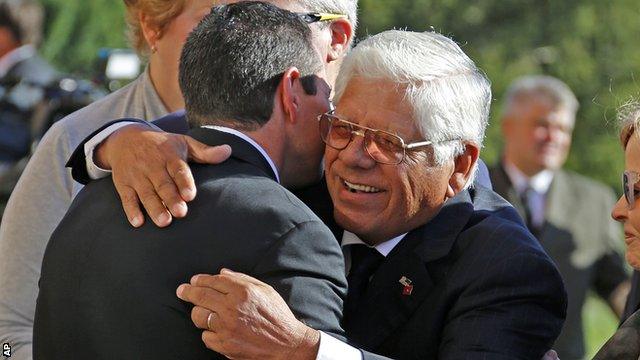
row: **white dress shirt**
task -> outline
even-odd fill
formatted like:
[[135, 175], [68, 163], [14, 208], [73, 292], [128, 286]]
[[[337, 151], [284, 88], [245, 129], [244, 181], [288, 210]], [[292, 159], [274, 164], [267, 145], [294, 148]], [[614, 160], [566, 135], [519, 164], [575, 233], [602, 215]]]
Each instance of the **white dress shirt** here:
[[550, 170], [544, 170], [531, 177], [527, 176], [523, 173], [514, 165], [509, 163], [505, 163], [504, 168], [514, 188], [521, 198], [523, 194], [528, 188], [532, 190], [528, 193], [526, 197], [528, 204], [524, 204], [529, 210], [532, 224], [537, 227], [542, 227], [545, 221], [546, 195], [552, 183], [554, 173]]

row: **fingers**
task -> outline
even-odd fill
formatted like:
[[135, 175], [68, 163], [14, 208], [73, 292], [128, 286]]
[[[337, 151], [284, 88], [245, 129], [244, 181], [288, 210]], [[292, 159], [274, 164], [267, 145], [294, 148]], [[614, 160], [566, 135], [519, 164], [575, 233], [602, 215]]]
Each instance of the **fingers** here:
[[264, 285], [266, 286], [267, 284], [255, 278], [243, 273], [237, 272], [224, 268], [223, 268], [220, 273], [221, 275], [225, 275], [234, 278], [238, 281], [245, 282], [257, 285]]
[[197, 287], [204, 287], [212, 289], [223, 294], [236, 293], [240, 290], [247, 287], [250, 283], [239, 277], [231, 274], [209, 275], [200, 274], [192, 277], [190, 284]]
[[209, 146], [191, 138], [191, 137], [186, 136], [184, 137], [188, 147], [188, 158], [198, 163], [215, 164], [223, 162], [231, 155], [231, 148], [229, 145], [213, 146]]
[[119, 176], [114, 176], [114, 184], [119, 195], [126, 215], [128, 220], [133, 227], [141, 227], [144, 223], [144, 215], [140, 207], [140, 202], [142, 204], [153, 221], [157, 226], [162, 227], [168, 226], [172, 220], [172, 215], [167, 209], [164, 201], [161, 197], [165, 197], [167, 202], [177, 217], [184, 217], [187, 212], [186, 204], [182, 200], [177, 194], [175, 187], [171, 188], [172, 181], [166, 181], [171, 178], [167, 174], [163, 180], [159, 180], [155, 185], [148, 179], [140, 179], [128, 186], [129, 182], [120, 180]]
[[173, 178], [167, 169], [161, 169], [157, 170], [150, 174], [149, 179], [152, 183], [156, 193], [165, 208], [170, 211], [170, 212], [173, 217], [180, 218], [186, 216], [188, 210], [187, 205], [179, 193]]
[[550, 350], [544, 355], [542, 360], [559, 360], [558, 354], [554, 350]]
[[139, 200], [137, 195], [134, 189], [129, 186], [123, 185], [119, 186], [117, 182], [114, 182], [115, 186], [120, 198], [123, 205], [124, 210], [128, 220], [132, 226], [136, 228], [142, 226], [144, 222], [144, 216], [139, 206]]
[[186, 301], [198, 306], [213, 310], [223, 302], [225, 294], [219, 292], [211, 288], [195, 286], [188, 284], [182, 284], [177, 288], [176, 293], [178, 297], [184, 301]]
[[182, 159], [178, 159], [167, 164], [167, 171], [169, 175], [173, 180], [183, 201], [192, 201], [196, 195], [196, 188], [194, 179], [188, 163]]
[[203, 287], [212, 289], [222, 294], [237, 293], [245, 290], [252, 285], [263, 286], [269, 286], [266, 284], [248, 275], [226, 269], [222, 269], [220, 275], [215, 275], [199, 274], [192, 277], [190, 284], [197, 287]]
[[146, 179], [146, 181], [141, 182], [141, 186], [136, 189], [139, 199], [154, 223], [159, 227], [167, 227], [171, 222], [173, 218], [158, 195], [153, 185], [150, 180]]
[[220, 328], [220, 319], [218, 313], [209, 309], [199, 306], [194, 306], [191, 312], [191, 318], [196, 327], [204, 330], [215, 331]]

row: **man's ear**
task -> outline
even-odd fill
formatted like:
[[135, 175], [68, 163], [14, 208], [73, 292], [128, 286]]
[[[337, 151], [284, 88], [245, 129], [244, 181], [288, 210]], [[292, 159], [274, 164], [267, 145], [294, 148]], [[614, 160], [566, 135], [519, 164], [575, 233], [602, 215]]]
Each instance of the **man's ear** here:
[[333, 20], [330, 25], [331, 37], [331, 42], [329, 51], [327, 55], [327, 62], [338, 60], [346, 53], [353, 36], [353, 28], [350, 22], [344, 19]]
[[149, 16], [143, 12], [139, 12], [138, 19], [141, 25], [142, 33], [151, 51], [155, 53], [156, 44], [158, 40], [162, 37], [162, 33], [160, 28], [155, 24], [152, 23]]
[[479, 155], [479, 148], [477, 145], [470, 143], [466, 143], [464, 152], [455, 159], [453, 172], [449, 180], [449, 183], [447, 191], [447, 197], [451, 198], [464, 189], [471, 178], [476, 167]]
[[301, 75], [298, 69], [294, 67], [291, 67], [284, 72], [281, 79], [279, 89], [279, 99], [282, 110], [285, 116], [285, 121], [296, 121], [300, 105], [299, 86], [295, 86]]

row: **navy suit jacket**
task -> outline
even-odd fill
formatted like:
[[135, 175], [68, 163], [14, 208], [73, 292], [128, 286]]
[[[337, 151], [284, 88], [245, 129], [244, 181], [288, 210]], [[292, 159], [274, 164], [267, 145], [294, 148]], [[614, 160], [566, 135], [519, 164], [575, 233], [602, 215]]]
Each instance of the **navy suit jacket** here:
[[[459, 194], [448, 202], [436, 217], [428, 223], [410, 232], [388, 256], [373, 276], [365, 296], [366, 302], [357, 314], [350, 314], [357, 322], [355, 329], [347, 329], [347, 337], [355, 344], [367, 350], [396, 359], [539, 359], [552, 346], [562, 327], [566, 312], [566, 295], [561, 278], [555, 266], [530, 233], [526, 231], [516, 211], [493, 191], [480, 187]], [[409, 296], [404, 293], [404, 285], [399, 282], [402, 277], [412, 280], [413, 290]], [[365, 359], [376, 359], [377, 355], [365, 353]]]

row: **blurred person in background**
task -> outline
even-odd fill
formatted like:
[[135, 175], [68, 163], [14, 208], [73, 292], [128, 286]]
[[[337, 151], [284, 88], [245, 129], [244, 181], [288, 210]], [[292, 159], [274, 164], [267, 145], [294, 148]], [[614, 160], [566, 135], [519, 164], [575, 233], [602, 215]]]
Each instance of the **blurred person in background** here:
[[31, 144], [41, 135], [44, 129], [39, 129], [31, 122], [34, 109], [45, 96], [45, 88], [58, 77], [56, 71], [38, 55], [36, 50], [41, 40], [44, 14], [42, 6], [38, 2], [26, 0], [0, 2], [0, 218], [15, 181], [23, 166], [17, 164], [29, 155]]
[[530, 230], [557, 265], [564, 280], [568, 295], [567, 317], [563, 330], [554, 347], [562, 360], [583, 359], [585, 355], [582, 310], [588, 291], [592, 290], [607, 303], [619, 317], [622, 313], [629, 286], [623, 259], [617, 250], [621, 245], [620, 228], [610, 217], [608, 213], [615, 201], [615, 196], [609, 188], [588, 178], [563, 169], [570, 147], [578, 102], [568, 86], [559, 80], [548, 76], [527, 76], [514, 81], [507, 92], [502, 115], [502, 129], [505, 145], [501, 162], [490, 170], [491, 179], [495, 190], [517, 208]]
[[[622, 175], [622, 186], [623, 194], [613, 208], [611, 216], [616, 220], [623, 224], [626, 244], [626, 260], [635, 270], [640, 270], [640, 203], [637, 196], [640, 192], [640, 135], [638, 131], [640, 127], [640, 103], [634, 102], [620, 108], [619, 112], [620, 138], [624, 153], [625, 161], [625, 169]], [[640, 312], [634, 311], [595, 356], [593, 360], [636, 360], [640, 358]]]
[[[144, 73], [133, 83], [122, 89], [55, 124], [43, 139], [26, 169], [11, 197], [0, 226], [0, 296], [0, 343], [10, 343], [15, 351], [13, 358], [31, 359], [31, 342], [37, 287], [43, 255], [49, 238], [82, 185], [74, 182], [70, 171], [64, 167], [73, 149], [94, 130], [114, 119], [128, 117], [154, 119], [183, 108], [184, 104], [178, 85], [178, 61], [185, 38], [216, 2], [211, 0], [125, 0], [132, 43], [138, 51], [149, 58], [149, 65]], [[296, 1], [270, 1], [292, 11], [306, 12], [310, 11], [345, 14], [347, 18], [336, 19], [312, 27], [314, 42], [326, 64], [327, 82], [332, 83], [337, 73], [340, 60], [349, 48], [355, 28], [357, 0], [300, 0]], [[180, 153], [189, 153], [194, 160], [215, 163], [229, 156], [229, 147], [208, 147], [190, 138], [180, 137], [178, 142], [174, 136], [171, 143], [159, 141], [156, 145], [168, 147]], [[182, 194], [180, 206], [172, 207], [161, 222], [186, 215], [186, 203], [195, 197], [194, 192]], [[144, 153], [147, 149], [138, 147], [136, 154]], [[134, 197], [125, 199], [137, 203], [138, 196]], [[167, 184], [160, 184], [164, 190]]]

